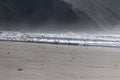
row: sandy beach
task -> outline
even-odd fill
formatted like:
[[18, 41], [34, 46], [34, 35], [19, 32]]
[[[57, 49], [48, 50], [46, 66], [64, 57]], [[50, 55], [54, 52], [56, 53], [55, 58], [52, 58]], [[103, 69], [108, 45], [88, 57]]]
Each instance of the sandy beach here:
[[0, 41], [0, 80], [120, 80], [120, 49], [118, 48], [114, 48], [96, 47], [92, 47], [76, 46], [60, 45], [46, 44], [32, 43], [14, 42], [10, 42]]

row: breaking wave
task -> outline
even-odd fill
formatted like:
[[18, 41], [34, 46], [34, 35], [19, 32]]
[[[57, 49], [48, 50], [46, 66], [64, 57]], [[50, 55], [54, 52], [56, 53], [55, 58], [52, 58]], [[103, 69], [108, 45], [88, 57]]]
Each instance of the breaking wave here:
[[0, 40], [3, 41], [14, 41], [27, 42], [42, 43], [58, 44], [71, 45], [90, 46], [94, 46], [109, 47], [120, 47], [120, 35], [107, 35], [93, 34], [95, 35], [91, 34], [93, 35], [87, 34], [83, 34], [70, 32], [68, 33], [55, 34], [41, 33], [30, 33], [14, 32], [6, 32], [2, 31], [4, 32], [0, 32]]

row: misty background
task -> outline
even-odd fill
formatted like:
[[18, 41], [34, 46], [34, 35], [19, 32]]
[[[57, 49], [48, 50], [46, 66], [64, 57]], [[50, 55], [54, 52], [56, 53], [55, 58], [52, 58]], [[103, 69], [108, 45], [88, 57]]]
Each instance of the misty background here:
[[39, 31], [46, 32], [67, 32], [71, 31], [76, 32], [107, 32], [105, 31], [112, 32], [119, 32], [120, 28], [119, 29], [120, 15], [120, 4], [119, 6], [120, 1], [118, 0], [0, 0], [0, 30], [9, 31], [28, 31], [39, 32]]

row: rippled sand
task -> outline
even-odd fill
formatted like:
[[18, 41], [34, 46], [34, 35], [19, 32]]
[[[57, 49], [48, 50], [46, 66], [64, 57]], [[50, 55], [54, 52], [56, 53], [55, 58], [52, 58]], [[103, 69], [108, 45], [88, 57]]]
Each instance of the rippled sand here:
[[12, 42], [8, 42], [0, 41], [0, 80], [120, 80], [120, 50], [119, 48], [115, 48], [91, 47], [71, 46], [62, 45], [42, 44], [34, 43], [30, 43]]

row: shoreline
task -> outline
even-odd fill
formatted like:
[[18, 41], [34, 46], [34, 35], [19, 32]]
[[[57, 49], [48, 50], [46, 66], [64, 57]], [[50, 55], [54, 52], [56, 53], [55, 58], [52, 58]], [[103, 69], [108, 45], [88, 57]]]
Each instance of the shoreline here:
[[78, 44], [71, 44], [67, 43], [69, 44], [61, 43], [56, 43], [44, 42], [40, 42], [26, 41], [19, 41], [5, 40], [0, 40], [0, 42], [11, 42], [15, 43], [13, 42], [18, 43], [16, 42], [21, 43], [27, 43], [40, 44], [44, 44], [57, 45], [69, 46], [73, 46], [84, 47], [96, 47], [101, 48], [99, 47], [104, 48], [115, 48], [119, 49], [120, 47], [120, 46], [109, 46], [95, 45], [90, 45], [82, 44], [84, 45]]

